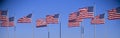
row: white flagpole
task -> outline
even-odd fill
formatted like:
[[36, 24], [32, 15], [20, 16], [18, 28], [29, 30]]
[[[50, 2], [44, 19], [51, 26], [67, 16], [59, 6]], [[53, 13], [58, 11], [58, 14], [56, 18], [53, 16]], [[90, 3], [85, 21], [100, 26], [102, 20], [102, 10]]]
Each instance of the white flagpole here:
[[[61, 20], [59, 18], [60, 26], [60, 38], [61, 38]], [[58, 17], [60, 18], [60, 14]]]
[[107, 28], [109, 28], [105, 26], [106, 30], [104, 34], [106, 35], [103, 37], [108, 38], [107, 35]]
[[61, 38], [61, 21], [60, 23], [60, 38]]
[[14, 26], [14, 38], [16, 38], [16, 26]]
[[[14, 38], [16, 38], [16, 27], [14, 22]], [[15, 22], [15, 12], [14, 14], [14, 18], [13, 18]]]
[[48, 38], [50, 38], [50, 37], [49, 34], [50, 36], [49, 31], [49, 26], [48, 28]]
[[[35, 38], [34, 31], [34, 25], [32, 23], [31, 21], [31, 23], [33, 26], [32, 25], [33, 28], [32, 33], [33, 31], [32, 36], [33, 34], [32, 38]], [[33, 11], [32, 14], [31, 19], [33, 15]], [[30, 20], [32, 21], [32, 19]]]
[[94, 25], [94, 38], [96, 38], [96, 25]]
[[[9, 19], [8, 8], [7, 10], [7, 16], [8, 14], [7, 22], [7, 26], [9, 26]], [[9, 38], [9, 27], [7, 27], [8, 37], [6, 38]]]
[[83, 26], [81, 22], [81, 38], [84, 38], [84, 24]]
[[32, 36], [33, 34], [33, 38], [34, 38], [34, 24], [33, 26], [33, 30], [31, 31], [33, 31]]
[[[8, 37], [6, 38], [9, 38], [9, 27], [7, 27]], [[8, 22], [7, 25], [9, 24]]]
[[[48, 35], [50, 35], [49, 32], [49, 26], [47, 25], [48, 37], [49, 38], [51, 37]], [[46, 23], [48, 24], [47, 21]], [[47, 19], [47, 18], [46, 17], [46, 19]]]
[[[96, 25], [94, 25], [94, 38], [96, 38]], [[94, 14], [95, 12], [95, 2], [93, 3], [94, 5]]]

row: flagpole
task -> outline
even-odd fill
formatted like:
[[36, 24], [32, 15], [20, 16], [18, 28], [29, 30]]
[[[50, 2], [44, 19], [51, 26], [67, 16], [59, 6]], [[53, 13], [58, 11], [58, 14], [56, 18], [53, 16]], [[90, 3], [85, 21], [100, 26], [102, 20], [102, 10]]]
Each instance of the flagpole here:
[[[16, 38], [16, 27], [14, 22], [14, 38]], [[15, 12], [14, 14], [14, 18], [13, 18], [15, 22]]]
[[83, 26], [81, 22], [81, 38], [84, 38], [84, 24]]
[[32, 33], [33, 37], [34, 38], [34, 24], [33, 27], [33, 35]]
[[[35, 38], [34, 31], [34, 25], [31, 23], [33, 26], [32, 25], [33, 28], [32, 33], [33, 31], [32, 36], [33, 34], [32, 38]], [[32, 13], [33, 15], [33, 12]], [[32, 17], [31, 16], [31, 18], [32, 18]], [[32, 19], [31, 20], [32, 22]]]
[[[82, 32], [81, 38], [84, 38], [84, 34]], [[81, 27], [81, 29], [82, 29], [82, 28]]]
[[[9, 29], [8, 28], [10, 27], [7, 27], [8, 37], [6, 38], [9, 38]], [[9, 23], [8, 22], [8, 24], [9, 24]]]
[[49, 34], [50, 36], [49, 31], [49, 26], [48, 28], [48, 38], [50, 38], [50, 37]]
[[96, 25], [94, 25], [94, 38], [96, 38]]
[[[14, 38], [16, 38], [16, 27], [14, 23]], [[15, 19], [15, 18], [14, 17], [14, 19]]]
[[109, 28], [105, 26], [106, 30], [105, 32], [105, 36], [103, 37], [107, 38], [107, 28]]
[[60, 23], [60, 38], [61, 38], [61, 21]]
[[[94, 26], [94, 38], [96, 38], [96, 23]], [[95, 2], [93, 3], [94, 7], [94, 14], [95, 12]]]
[[[8, 24], [9, 20], [9, 14], [6, 15], [8, 15], [7, 22], [7, 26], [9, 26], [9, 22]], [[7, 27], [8, 37], [6, 38], [9, 38], [9, 27]], [[8, 13], [8, 8], [7, 11]]]
[[14, 28], [14, 38], [16, 38], [16, 25]]
[[[7, 28], [8, 36], [7, 38], [9, 38], [9, 29], [8, 28], [10, 27], [5, 27]], [[8, 22], [7, 25], [9, 24]]]

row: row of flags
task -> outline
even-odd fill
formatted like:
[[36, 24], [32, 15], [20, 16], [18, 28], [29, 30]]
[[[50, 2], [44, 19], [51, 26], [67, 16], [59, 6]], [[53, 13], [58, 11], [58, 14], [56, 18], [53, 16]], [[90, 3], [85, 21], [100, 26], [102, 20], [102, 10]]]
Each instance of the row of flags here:
[[90, 7], [78, 8], [80, 9], [76, 12], [72, 12], [69, 16], [68, 25], [70, 27], [78, 27], [83, 20], [87, 18], [94, 18], [94, 7], [92, 6], [88, 6]]
[[[98, 16], [94, 16], [94, 12], [95, 14], [94, 10], [94, 6], [90, 6], [88, 7], [78, 8], [80, 9], [76, 12], [72, 12], [69, 16], [68, 25], [70, 27], [76, 27], [80, 26], [80, 24], [84, 19], [89, 18], [91, 19], [91, 24], [104, 24], [105, 22], [105, 18], [104, 20], [105, 13], [97, 15]], [[120, 7], [115, 8], [110, 10], [108, 10], [108, 19], [111, 20], [120, 19]]]
[[[87, 19], [85, 18], [91, 19], [91, 24], [104, 24], [105, 22], [105, 18], [104, 20], [105, 13], [97, 15], [98, 16], [94, 16], [94, 12], [95, 14], [94, 10], [95, 12], [94, 7], [95, 6], [91, 6], [87, 7], [79, 8], [80, 9], [76, 12], [73, 12], [69, 14], [68, 23], [68, 27], [79, 27], [81, 22], [85, 19]], [[36, 20], [36, 26], [37, 28], [42, 27], [46, 27], [48, 23], [49, 24], [58, 24], [59, 20], [59, 14], [55, 14], [51, 15], [46, 15], [46, 18], [40, 18]], [[14, 23], [14, 19], [16, 18], [12, 17], [8, 17], [7, 15], [7, 11], [0, 10], [0, 18], [1, 26], [4, 27], [11, 27], [15, 25]], [[109, 10], [108, 11], [108, 18], [109, 20], [120, 19], [120, 7], [117, 7], [117, 8]], [[17, 23], [31, 23], [32, 22], [32, 18], [30, 17], [32, 17], [32, 13], [31, 13], [27, 15], [22, 17], [23, 18], [19, 18], [17, 21]]]

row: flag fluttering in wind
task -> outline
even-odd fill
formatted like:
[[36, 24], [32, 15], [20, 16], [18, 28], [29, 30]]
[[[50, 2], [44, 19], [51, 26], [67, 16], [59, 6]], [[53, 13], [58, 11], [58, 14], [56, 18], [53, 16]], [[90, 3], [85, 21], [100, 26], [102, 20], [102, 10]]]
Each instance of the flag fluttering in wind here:
[[76, 19], [77, 22], [82, 22], [83, 20], [83, 16], [79, 13], [81, 12], [75, 12], [77, 16]]
[[36, 26], [37, 28], [42, 27], [46, 27], [47, 25], [46, 20], [43, 18], [39, 18], [41, 19], [37, 19], [36, 22]]
[[7, 21], [8, 17], [7, 16], [7, 11], [0, 10], [0, 21]]
[[117, 8], [109, 10], [108, 11], [108, 19], [111, 20], [120, 19], [120, 7], [117, 7]]
[[104, 17], [105, 13], [101, 14], [93, 18], [92, 17], [91, 24], [104, 24], [105, 23], [104, 19], [105, 21]]
[[79, 11], [80, 17], [85, 18], [93, 18], [94, 16], [94, 7], [93, 6], [89, 6], [89, 7], [80, 8]]
[[74, 20], [69, 20], [68, 23], [68, 27], [79, 27], [80, 23]]
[[10, 18], [6, 20], [8, 21], [2, 21], [1, 26], [2, 27], [14, 27], [14, 17], [10, 17]]
[[16, 22], [21, 23], [31, 23], [33, 21], [31, 20], [32, 14], [28, 14], [28, 15], [23, 17], [17, 20], [19, 21]]
[[78, 17], [77, 13], [74, 12], [69, 15], [68, 23], [68, 27], [79, 27], [80, 24], [78, 20], [77, 19], [77, 15]]
[[59, 19], [58, 21], [59, 15], [60, 14], [55, 14], [53, 15], [48, 15], [46, 16], [46, 20], [47, 24], [58, 24]]

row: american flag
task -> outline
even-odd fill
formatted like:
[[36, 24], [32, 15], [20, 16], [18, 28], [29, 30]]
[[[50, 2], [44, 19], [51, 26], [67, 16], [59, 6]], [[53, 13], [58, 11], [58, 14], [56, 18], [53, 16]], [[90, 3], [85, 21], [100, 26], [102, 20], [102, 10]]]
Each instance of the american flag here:
[[68, 27], [79, 27], [80, 23], [79, 24], [80, 19], [77, 18], [79, 15], [78, 16], [76, 12], [72, 12], [69, 16], [68, 25]]
[[0, 21], [7, 21], [8, 17], [7, 16], [7, 11], [4, 11], [0, 10]]
[[109, 20], [120, 19], [120, 7], [117, 7], [117, 8], [109, 10], [108, 13], [108, 18]]
[[79, 27], [80, 23], [75, 20], [69, 20], [68, 23], [68, 27]]
[[46, 27], [47, 25], [45, 18], [39, 18], [41, 19], [37, 19], [36, 22], [36, 26], [37, 28], [42, 27]]
[[93, 6], [89, 6], [89, 7], [80, 8], [79, 11], [82, 18], [93, 18], [94, 16], [94, 7]]
[[105, 13], [101, 14], [93, 18], [92, 17], [91, 24], [104, 24], [105, 23], [104, 18]]
[[1, 26], [2, 27], [13, 27], [14, 25], [14, 17], [10, 17], [7, 21], [2, 21]]
[[16, 21], [19, 23], [31, 23], [31, 20], [32, 14], [28, 14], [28, 15], [21, 18]]
[[56, 14], [52, 15], [48, 15], [46, 16], [46, 20], [47, 24], [58, 24], [58, 22], [59, 14]]

